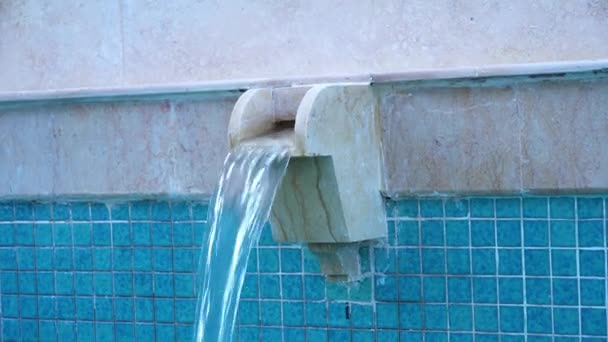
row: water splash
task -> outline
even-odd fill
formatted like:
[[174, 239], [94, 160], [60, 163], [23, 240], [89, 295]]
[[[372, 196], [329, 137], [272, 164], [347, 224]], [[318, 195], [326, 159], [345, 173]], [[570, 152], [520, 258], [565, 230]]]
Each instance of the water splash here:
[[243, 147], [231, 152], [226, 158], [218, 189], [211, 204], [208, 221], [209, 223], [207, 238], [202, 245], [198, 273], [198, 296], [194, 336], [194, 341], [219, 342], [232, 341], [237, 314], [237, 308], [244, 279], [250, 251], [258, 240], [264, 224], [268, 219], [272, 203], [286, 169], [289, 159], [288, 150], [279, 148], [263, 148]]

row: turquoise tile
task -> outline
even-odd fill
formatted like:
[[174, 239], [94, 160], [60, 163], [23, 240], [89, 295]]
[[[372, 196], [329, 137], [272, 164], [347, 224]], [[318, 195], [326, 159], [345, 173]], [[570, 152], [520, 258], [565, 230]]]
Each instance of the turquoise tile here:
[[270, 224], [266, 224], [263, 228], [258, 243], [259, 246], [276, 246], [276, 244], [272, 236], [272, 232]]
[[527, 319], [527, 333], [534, 333], [547, 334], [551, 333], [552, 325], [552, 318], [551, 309], [546, 307], [540, 307], [528, 306], [526, 309], [527, 313], [527, 317], [534, 317], [534, 319]]
[[0, 202], [0, 221], [14, 221], [14, 210], [13, 203], [11, 202]]
[[523, 278], [499, 278], [499, 292], [500, 304], [524, 304], [523, 285]]
[[574, 308], [553, 308], [554, 329], [556, 334], [573, 335], [579, 334], [579, 314], [578, 309]]
[[323, 277], [319, 275], [305, 275], [304, 279], [305, 287], [305, 295], [307, 300], [319, 300], [325, 298], [325, 281]]
[[423, 327], [422, 320], [422, 309], [420, 304], [410, 303], [399, 304], [400, 320], [400, 329], [420, 329]]
[[352, 327], [356, 329], [360, 329], [371, 328], [374, 326], [374, 309], [372, 305], [366, 305], [353, 303], [351, 306], [351, 317]]
[[53, 336], [53, 339], [55, 339], [57, 335], [56, 326], [56, 325], [54, 321], [39, 321], [38, 324], [38, 330], [39, 336]]
[[160, 271], [169, 272], [173, 271], [173, 254], [171, 249], [167, 249], [155, 248], [153, 251], [153, 267], [155, 271]]
[[19, 318], [19, 297], [16, 295], [8, 295], [4, 294], [0, 299], [0, 304], [2, 305], [3, 313], [3, 321], [6, 318]]
[[109, 212], [108, 207], [106, 204], [102, 203], [91, 203], [90, 207], [91, 213], [91, 219], [94, 220], [108, 220], [109, 218]]
[[376, 276], [375, 281], [375, 296], [376, 300], [385, 301], [398, 301], [398, 294], [399, 290], [397, 282], [397, 276]]
[[326, 341], [328, 337], [327, 335], [327, 331], [322, 329], [310, 328], [309, 327], [306, 331], [306, 335], [307, 341]]
[[[359, 250], [361, 273], [364, 274], [371, 272], [371, 248], [369, 247], [361, 247]], [[301, 272], [302, 268], [300, 265], [300, 270], [297, 272]], [[291, 267], [288, 269], [292, 269]], [[301, 253], [301, 249], [300, 252]], [[301, 254], [300, 255], [301, 258]]]
[[114, 246], [130, 246], [132, 239], [131, 240], [130, 225], [127, 223], [112, 223], [112, 241]]
[[53, 232], [53, 236], [54, 242], [56, 246], [68, 246], [72, 245], [72, 229], [69, 223], [58, 223], [54, 225]]
[[545, 247], [549, 246], [549, 242], [548, 221], [542, 220], [524, 220], [523, 226], [524, 228], [524, 246], [529, 247]]
[[95, 327], [96, 342], [97, 341], [107, 341], [112, 340], [115, 335], [114, 334], [114, 323], [108, 322], [96, 322]]
[[381, 273], [395, 273], [397, 269], [396, 264], [396, 250], [393, 248], [389, 248], [386, 247], [382, 248], [373, 248], [374, 254], [374, 261], [375, 271]]
[[115, 319], [118, 321], [133, 321], [135, 317], [134, 316], [134, 303], [133, 298], [124, 298], [118, 297], [114, 299], [115, 305]]
[[260, 316], [262, 325], [266, 325], [281, 326], [281, 301], [261, 301], [260, 304]]
[[269, 342], [280, 341], [282, 338], [282, 330], [278, 328], [266, 327], [262, 327], [260, 330], [260, 338], [262, 342]]
[[489, 332], [494, 332], [498, 331], [498, 311], [496, 306], [483, 306], [477, 305], [474, 307], [475, 323], [475, 327], [476, 331]]
[[461, 220], [456, 221], [446, 220], [446, 246], [469, 246], [469, 221]]
[[76, 272], [74, 275], [74, 291], [76, 295], [93, 295], [93, 274], [89, 272], [84, 273], [80, 272]]
[[422, 221], [421, 226], [422, 246], [444, 246], [444, 237], [443, 222], [438, 220], [429, 220], [427, 221]]
[[448, 277], [448, 295], [450, 302], [455, 303], [467, 303], [471, 302], [471, 279], [467, 277]]
[[75, 297], [76, 311], [76, 318], [80, 320], [93, 320], [95, 317], [94, 309], [95, 305], [92, 297]]
[[171, 217], [171, 212], [170, 207], [168, 202], [151, 202], [150, 211], [151, 215], [151, 219], [156, 221], [165, 220], [169, 220]]
[[280, 248], [281, 260], [281, 272], [293, 273], [302, 272], [302, 256], [301, 249], [297, 248]]
[[282, 299], [303, 299], [303, 292], [302, 279], [301, 275], [281, 275], [282, 291]]
[[[259, 297], [258, 290], [258, 276], [254, 274], [246, 274], [241, 292], [241, 298], [257, 298]], [[176, 278], [175, 284], [178, 285], [178, 282]]]
[[[55, 319], [56, 315], [56, 297], [48, 296], [37, 296], [38, 304], [38, 319]], [[24, 306], [21, 306], [22, 311]]]
[[[21, 318], [27, 318], [34, 319], [38, 318], [37, 298], [34, 296], [19, 296], [19, 312]], [[41, 310], [46, 308], [42, 307]]]
[[[176, 341], [186, 341], [192, 339], [193, 329], [194, 329], [191, 323], [187, 325], [177, 325], [175, 328], [176, 337]], [[246, 336], [242, 334], [245, 329], [252, 329], [253, 331], [253, 328], [240, 328], [239, 333], [240, 331], [240, 336]], [[243, 340], [247, 341], [250, 339], [244, 339]], [[257, 328], [254, 329], [257, 331]], [[257, 340], [257, 338], [253, 340]]]
[[95, 271], [108, 271], [112, 269], [112, 248], [93, 248], [93, 263]]
[[551, 221], [551, 245], [555, 247], [576, 247], [576, 236], [575, 221], [569, 220], [561, 220], [559, 221]]
[[175, 338], [175, 330], [173, 325], [167, 324], [157, 324], [156, 327], [156, 337], [158, 341], [173, 341]]
[[454, 199], [446, 199], [444, 202], [444, 209], [446, 217], [457, 218], [464, 218], [469, 216], [469, 199], [462, 199], [456, 198]]
[[474, 294], [474, 303], [497, 303], [497, 282], [496, 278], [473, 278]]
[[309, 273], [321, 273], [320, 266], [318, 259], [308, 248], [304, 247], [302, 248], [304, 268], [304, 272]]
[[92, 223], [93, 235], [93, 244], [96, 246], [111, 246], [111, 229], [110, 224], [106, 223]]
[[394, 209], [394, 213], [395, 217], [408, 217], [413, 218], [418, 217], [418, 201], [414, 199], [408, 199], [406, 200], [401, 200], [397, 202]]
[[92, 229], [90, 223], [72, 223], [73, 244], [76, 246], [91, 246], [92, 242]]
[[482, 248], [478, 249], [472, 249], [472, 270], [473, 274], [480, 275], [489, 275], [496, 274], [496, 250], [489, 248]]
[[[304, 342], [306, 338], [305, 336], [306, 334], [305, 329], [301, 328], [284, 328], [284, 339], [285, 341], [294, 342]], [[247, 340], [241, 339], [242, 341], [246, 341]]]
[[114, 272], [114, 290], [116, 295], [127, 296], [133, 296], [133, 278], [131, 273], [125, 272]]
[[471, 274], [470, 267], [470, 254], [468, 249], [447, 249], [447, 270], [448, 274]]
[[[194, 290], [194, 276], [191, 274], [174, 274], [175, 280], [175, 293], [176, 297], [191, 297], [195, 295]], [[257, 275], [255, 278], [255, 292], [257, 298]]]
[[398, 245], [403, 246], [419, 246], [419, 229], [417, 221], [396, 221], [395, 224], [395, 228], [397, 232], [398, 239], [397, 240]]
[[196, 315], [196, 306], [197, 304], [195, 299], [175, 299], [175, 308], [176, 322], [181, 323], [191, 323]]
[[447, 306], [444, 304], [424, 304], [424, 313], [425, 327], [430, 330], [443, 330], [447, 329]]
[[547, 276], [550, 274], [549, 251], [548, 249], [546, 250], [525, 250], [525, 269], [526, 275], [539, 276]]
[[73, 278], [73, 273], [69, 272], [56, 272], [55, 275], [56, 293], [60, 295], [71, 295], [74, 293]]
[[105, 273], [97, 272], [93, 274], [93, 279], [94, 293], [97, 295], [112, 295], [113, 290], [112, 285], [112, 273]]
[[132, 252], [133, 252], [133, 269], [139, 271], [148, 271], [152, 270], [152, 250], [148, 248], [134, 248]]
[[422, 270], [424, 274], [445, 274], [445, 253], [443, 249], [422, 248]]
[[[448, 334], [444, 332], [425, 332], [424, 335], [424, 341], [433, 342], [447, 342], [448, 340]], [[416, 340], [418, 339], [413, 339]]]
[[196, 220], [207, 220], [208, 212], [208, 207], [207, 203], [193, 203], [192, 206], [192, 211], [193, 219]]
[[[19, 293], [18, 281], [16, 272], [9, 271], [7, 272], [0, 272], [0, 293], [5, 294], [15, 294]], [[48, 272], [37, 272], [38, 283], [38, 293], [53, 293], [53, 274]], [[50, 283], [40, 283], [40, 281], [50, 281]]]
[[571, 218], [571, 219], [575, 217], [574, 202], [574, 198], [564, 197], [550, 197], [550, 217], [553, 218]]
[[77, 221], [88, 221], [91, 219], [90, 212], [89, 203], [83, 202], [75, 202], [70, 204], [70, 205], [72, 220]]
[[496, 204], [496, 218], [517, 218], [521, 217], [521, 208], [522, 204], [520, 198], [503, 198], [501, 199], [496, 199], [495, 206]]
[[279, 273], [279, 250], [276, 248], [258, 248], [259, 266], [259, 271], [263, 273]]
[[57, 329], [58, 341], [75, 341], [76, 339], [76, 323], [74, 322], [66, 321], [68, 322], [58, 321], [57, 324]]
[[581, 311], [582, 334], [587, 335], [602, 336], [606, 336], [607, 332], [607, 319], [606, 312], [605, 308], [598, 309], [596, 308], [582, 308]]
[[500, 329], [502, 332], [517, 333], [524, 333], [524, 310], [523, 306], [500, 306]]
[[53, 220], [59, 221], [68, 220], [70, 219], [70, 208], [69, 204], [65, 203], [54, 203], [53, 205], [52, 212]]
[[302, 302], [282, 302], [282, 306], [284, 320], [283, 324], [289, 326], [304, 326], [305, 323], [304, 318], [304, 306]]
[[150, 246], [152, 241], [151, 236], [150, 223], [136, 222], [132, 224], [132, 242], [134, 246]]
[[277, 299], [281, 297], [280, 292], [280, 280], [278, 275], [262, 274], [260, 276], [260, 297], [269, 299], [271, 298], [275, 298]]
[[472, 246], [478, 247], [483, 246], [487, 247], [496, 245], [495, 241], [495, 237], [494, 222], [486, 220], [476, 220], [471, 222], [471, 242]]
[[117, 341], [134, 341], [135, 339], [135, 329], [133, 324], [123, 323], [116, 323], [115, 327], [116, 331], [116, 335]]
[[21, 247], [17, 249], [17, 257], [18, 265], [20, 270], [35, 270], [35, 249], [27, 247]]
[[349, 295], [349, 299], [354, 301], [367, 302], [371, 301], [372, 297], [372, 282], [373, 282], [371, 277], [367, 277], [362, 280], [356, 283], [356, 285], [351, 287], [349, 290], [350, 291]]
[[[422, 283], [419, 276], [400, 276], [399, 279], [399, 301], [404, 302], [417, 302], [421, 300]], [[384, 287], [378, 290], [378, 280], [376, 283], [376, 300], [396, 300], [396, 297], [392, 294], [388, 296], [382, 293]], [[385, 282], [387, 290], [392, 286], [396, 286], [393, 281]]]
[[327, 313], [326, 302], [307, 302], [305, 306], [306, 316], [306, 325], [314, 327], [327, 327]]
[[155, 316], [156, 322], [174, 322], [174, 300], [167, 298], [155, 298], [154, 304], [155, 310]]
[[334, 303], [330, 302], [328, 305], [328, 327], [347, 327], [351, 324], [347, 317], [347, 313], [348, 309], [347, 304], [341, 303]]
[[604, 235], [603, 220], [591, 220], [589, 221], [580, 221], [578, 225], [578, 241], [580, 247], [604, 247]]
[[180, 221], [191, 220], [190, 206], [190, 202], [185, 202], [181, 201], [183, 202], [172, 202], [171, 205], [171, 216], [174, 221]]
[[399, 339], [399, 331], [397, 330], [377, 330], [376, 333], [377, 341], [398, 341]]
[[351, 335], [349, 330], [339, 329], [333, 329], [329, 331], [329, 340], [332, 341], [350, 341], [350, 335]]
[[259, 309], [259, 305], [258, 301], [242, 300], [239, 301], [238, 318], [238, 322], [241, 324], [251, 324], [258, 325], [260, 320]]
[[470, 331], [472, 328], [472, 305], [465, 305], [451, 304], [449, 307], [449, 325], [451, 330], [458, 331]]
[[134, 220], [146, 220], [150, 219], [150, 202], [148, 201], [136, 201], [138, 202], [133, 202], [132, 201], [130, 211], [131, 209], [131, 219]]
[[194, 261], [196, 257], [193, 250], [188, 248], [189, 249], [181, 248], [174, 248], [173, 251], [173, 267], [175, 271], [182, 272], [192, 272], [196, 270], [195, 263]]
[[110, 209], [111, 215], [113, 220], [128, 220], [130, 216], [129, 205], [128, 201], [127, 203], [115, 203], [111, 205]]
[[363, 342], [375, 342], [374, 335], [374, 331], [372, 330], [353, 330], [352, 333], [352, 341]]
[[151, 298], [135, 298], [135, 318], [139, 324], [139, 322], [150, 322], [154, 320], [154, 300]]
[[552, 276], [577, 276], [576, 250], [565, 250], [562, 249], [558, 250], [551, 250], [552, 264]]
[[155, 341], [156, 337], [155, 333], [155, 329], [154, 325], [150, 324], [137, 324], [135, 327], [135, 332], [137, 340], [138, 341]]
[[[0, 246], [13, 246], [15, 245], [14, 234], [15, 236], [14, 229], [14, 228], [12, 224], [4, 224], [0, 225]], [[38, 241], [36, 241], [36, 244], [38, 244]]]
[[193, 241], [192, 238], [192, 224], [188, 222], [189, 223], [173, 223], [173, 246], [191, 246]]
[[[245, 327], [241, 326], [243, 327], [239, 327], [239, 337], [241, 341], [259, 341], [259, 327], [248, 327], [250, 326]], [[186, 336], [189, 340], [192, 336]], [[180, 339], [180, 341], [184, 341], [187, 339]]]
[[521, 225], [520, 221], [516, 220], [501, 220], [496, 222], [497, 236], [497, 246], [506, 247], [518, 247], [522, 245], [522, 240]]
[[36, 274], [33, 272], [19, 272], [19, 277], [18, 275], [19, 283], [19, 290], [20, 294], [36, 294], [36, 284], [35, 280]]
[[421, 218], [422, 217], [443, 217], [443, 205], [442, 200], [432, 200], [419, 200]]
[[0, 249], [0, 270], [16, 270], [17, 268], [17, 258], [16, 253], [14, 249]]
[[[38, 221], [35, 225], [35, 242], [36, 246], [40, 247], [45, 246], [52, 246], [53, 242], [53, 233], [52, 224], [46, 223], [38, 223]], [[5, 236], [10, 236], [10, 244], [14, 244], [13, 235], [12, 233]], [[12, 227], [9, 228], [12, 230]]]
[[[18, 320], [14, 320], [6, 319], [7, 320], [3, 320], [3, 323], [1, 327], [2, 331], [2, 336], [7, 340], [12, 340], [17, 341], [20, 339], [19, 330], [19, 322]], [[27, 331], [36, 331], [37, 334], [37, 329], [35, 330], [31, 329], [27, 329]]]
[[402, 248], [397, 250], [398, 256], [398, 263], [399, 265], [398, 270], [400, 274], [420, 274], [420, 266], [421, 262], [420, 257], [420, 252], [419, 248]]
[[73, 297], [57, 297], [57, 318], [65, 320], [73, 319], [75, 312], [75, 302]]
[[151, 224], [152, 238], [153, 245], [158, 246], [165, 246], [167, 247], [172, 246], [172, 237], [171, 239], [172, 232], [171, 223], [160, 223], [156, 222]]
[[580, 276], [590, 276], [603, 277], [606, 275], [605, 268], [605, 255], [604, 251], [600, 250], [580, 250], [579, 253], [579, 258]]
[[423, 277], [423, 289], [424, 299], [425, 303], [446, 303], [446, 277]]
[[113, 269], [116, 271], [128, 271], [133, 269], [132, 265], [131, 248], [121, 247], [115, 247], [113, 250]]
[[137, 296], [149, 296], [153, 294], [153, 277], [151, 273], [133, 273], [134, 285], [134, 291]]
[[[476, 334], [476, 342], [499, 342], [499, 337], [497, 334], [479, 333], [480, 334]], [[546, 341], [549, 342], [551, 341]]]
[[[467, 333], [452, 333], [450, 336], [450, 342], [473, 342], [473, 334]], [[503, 341], [505, 341], [504, 338], [506, 336], [503, 336]], [[519, 342], [521, 342], [520, 341], [516, 341]]]
[[546, 305], [551, 303], [551, 284], [549, 278], [526, 278], [525, 282], [526, 288], [526, 300], [528, 304], [535, 304]]
[[523, 274], [522, 261], [522, 255], [521, 250], [515, 249], [499, 249], [498, 252], [498, 274], [503, 275], [519, 275]]
[[20, 221], [29, 221], [33, 220], [33, 210], [32, 203], [30, 202], [15, 202], [14, 205], [14, 214], [15, 220]]
[[15, 233], [15, 241], [16, 245], [25, 246], [31, 246], [35, 245], [34, 234], [34, 228], [33, 224], [29, 223], [19, 223], [14, 225]]
[[68, 271], [73, 269], [73, 260], [72, 249], [68, 248], [56, 248], [54, 252], [54, 264], [55, 270], [62, 271]]
[[470, 201], [471, 213], [471, 217], [477, 217], [475, 218], [486, 217], [494, 217], [494, 202], [492, 199], [484, 198], [472, 198]]
[[579, 219], [583, 219], [602, 218], [603, 216], [603, 202], [602, 198], [598, 197], [592, 198], [579, 197], [577, 200], [577, 213]]
[[87, 341], [93, 341], [95, 338], [94, 327], [94, 323], [92, 322], [78, 322], [77, 325], [77, 333], [78, 341], [84, 342]]
[[548, 202], [547, 198], [538, 197], [531, 197], [522, 199], [523, 213], [524, 218], [548, 218]]
[[376, 303], [376, 319], [378, 328], [399, 328], [399, 308], [398, 303]]
[[581, 304], [587, 306], [602, 306], [606, 305], [605, 299], [606, 295], [605, 281], [598, 279], [580, 279], [580, 288]]

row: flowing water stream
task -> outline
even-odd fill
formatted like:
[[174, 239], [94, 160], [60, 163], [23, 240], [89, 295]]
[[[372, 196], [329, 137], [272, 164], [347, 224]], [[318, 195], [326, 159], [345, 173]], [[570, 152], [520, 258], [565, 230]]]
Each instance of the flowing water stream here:
[[272, 203], [289, 161], [289, 155], [286, 149], [278, 148], [267, 148], [241, 147], [229, 153], [224, 163], [224, 167], [217, 191], [210, 205], [207, 237], [202, 246], [198, 272], [198, 298], [195, 322], [194, 341], [225, 342], [232, 341], [237, 315], [237, 309], [250, 252], [258, 240], [262, 229], [269, 216]]

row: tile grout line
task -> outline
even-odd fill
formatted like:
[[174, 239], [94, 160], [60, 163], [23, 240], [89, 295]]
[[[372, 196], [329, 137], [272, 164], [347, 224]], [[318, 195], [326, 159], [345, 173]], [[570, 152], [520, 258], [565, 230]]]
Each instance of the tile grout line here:
[[[499, 257], [499, 253], [497, 234], [497, 203], [496, 199], [492, 199], [494, 204], [493, 219], [492, 227], [493, 225], [494, 235], [493, 237], [494, 241], [494, 254], [495, 260], [496, 288], [497, 302], [496, 307], [497, 313], [496, 317], [497, 321], [497, 332], [499, 341], [502, 341], [502, 337], [499, 333], [502, 331], [501, 322], [501, 318], [500, 309], [501, 305], [500, 288], [499, 265], [500, 267]], [[520, 216], [524, 217], [523, 215], [520, 211]]]

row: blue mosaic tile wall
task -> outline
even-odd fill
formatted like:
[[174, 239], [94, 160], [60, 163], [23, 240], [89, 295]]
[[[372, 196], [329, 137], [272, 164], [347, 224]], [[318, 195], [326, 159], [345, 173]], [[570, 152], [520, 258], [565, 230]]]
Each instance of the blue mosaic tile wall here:
[[[349, 287], [325, 282], [313, 254], [301, 246], [275, 244], [267, 228], [251, 257], [239, 309], [238, 340], [243, 341], [486, 341], [607, 341], [607, 284], [606, 197], [519, 197], [403, 200], [387, 203], [389, 236], [385, 244], [361, 249], [365, 280]], [[205, 229], [206, 203], [136, 201], [108, 206], [98, 203], [42, 204], [30, 202], [0, 202], [0, 340], [89, 341], [184, 341], [190, 339], [195, 307], [194, 273]]]

